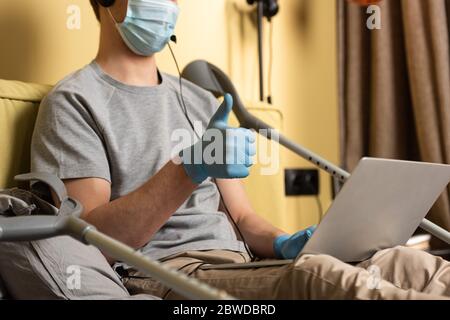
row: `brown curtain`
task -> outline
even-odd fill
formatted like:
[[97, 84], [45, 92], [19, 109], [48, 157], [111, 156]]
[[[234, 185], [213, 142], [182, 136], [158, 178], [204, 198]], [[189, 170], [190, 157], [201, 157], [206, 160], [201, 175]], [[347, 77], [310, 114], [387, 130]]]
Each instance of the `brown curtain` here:
[[[382, 26], [380, 30], [369, 30], [366, 26], [368, 15], [365, 8], [351, 3], [345, 0], [338, 0], [340, 87], [341, 135], [342, 165], [349, 170], [353, 169], [362, 156], [367, 156], [441, 163], [450, 163], [450, 59], [449, 44], [450, 0], [384, 0], [380, 2]], [[450, 230], [450, 215], [449, 194], [448, 190], [440, 198], [428, 216], [430, 220]]]

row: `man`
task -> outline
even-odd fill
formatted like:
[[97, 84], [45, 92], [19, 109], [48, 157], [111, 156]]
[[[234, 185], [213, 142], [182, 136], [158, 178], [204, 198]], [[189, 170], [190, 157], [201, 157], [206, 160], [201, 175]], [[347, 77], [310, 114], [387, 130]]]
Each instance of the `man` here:
[[[248, 130], [228, 128], [226, 124], [232, 103], [228, 95], [219, 108], [211, 95], [190, 83], [184, 82], [184, 97], [180, 97], [177, 79], [158, 72], [155, 56], [167, 43], [173, 30], [178, 12], [176, 0], [90, 0], [101, 25], [100, 45], [96, 59], [89, 65], [60, 82], [42, 103], [32, 143], [32, 170], [56, 173], [63, 179], [69, 194], [84, 204], [83, 218], [105, 233], [141, 251], [151, 257], [244, 299], [351, 298], [355, 299], [390, 298], [439, 298], [450, 295], [450, 263], [422, 252], [399, 248], [379, 252], [370, 260], [353, 267], [328, 256], [301, 256], [291, 265], [253, 269], [221, 270], [204, 270], [200, 267], [206, 263], [249, 262], [243, 241], [247, 243], [252, 253], [261, 258], [295, 258], [315, 228], [310, 228], [290, 236], [265, 221], [254, 212], [239, 179], [247, 176], [253, 153], [254, 138]], [[221, 132], [226, 139], [223, 162], [191, 161], [199, 149], [201, 157], [209, 145], [208, 139], [203, 138], [174, 157], [171, 151], [174, 146], [171, 137], [174, 130], [183, 129], [192, 133], [191, 121], [201, 121], [204, 128]], [[123, 266], [123, 282], [131, 293], [146, 293], [165, 298], [178, 298], [174, 292], [128, 266]], [[371, 264], [380, 267], [380, 275], [374, 275], [366, 270]], [[228, 154], [237, 154], [240, 161], [229, 161]], [[235, 231], [242, 233], [242, 240], [236, 237]], [[375, 276], [378, 285], [372, 286]], [[241, 138], [228, 140], [229, 136]]]

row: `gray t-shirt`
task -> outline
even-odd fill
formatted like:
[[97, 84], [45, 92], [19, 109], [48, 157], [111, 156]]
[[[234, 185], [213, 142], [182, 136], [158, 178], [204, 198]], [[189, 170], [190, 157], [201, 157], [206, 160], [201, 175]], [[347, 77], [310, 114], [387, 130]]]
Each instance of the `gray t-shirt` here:
[[[62, 179], [96, 177], [110, 181], [112, 190], [111, 200], [125, 195], [138, 188], [154, 175], [172, 158], [174, 149], [181, 141], [175, 141], [171, 136], [175, 129], [188, 129], [194, 140], [194, 134], [180, 106], [178, 79], [166, 74], [160, 74], [161, 83], [153, 87], [141, 87], [127, 85], [116, 80], [104, 73], [97, 63], [93, 62], [82, 69], [72, 74], [57, 84], [43, 101], [40, 107], [31, 146], [31, 171], [54, 173]], [[145, 254], [154, 259], [160, 259], [179, 252], [190, 250], [223, 249], [244, 252], [243, 242], [237, 240], [236, 235], [225, 213], [218, 211], [220, 198], [216, 185], [211, 179], [206, 179], [193, 193], [167, 222], [141, 250]], [[215, 98], [210, 93], [184, 80], [183, 95], [192, 122], [201, 121], [204, 130], [218, 106]]]

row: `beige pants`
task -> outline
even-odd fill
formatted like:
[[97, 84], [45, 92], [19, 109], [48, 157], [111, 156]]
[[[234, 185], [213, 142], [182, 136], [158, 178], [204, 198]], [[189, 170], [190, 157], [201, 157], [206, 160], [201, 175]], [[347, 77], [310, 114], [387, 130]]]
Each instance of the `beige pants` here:
[[[222, 250], [204, 251], [193, 251], [175, 255], [164, 260], [165, 265], [184, 272], [218, 288], [225, 290], [230, 294], [241, 299], [385, 299], [445, 299], [450, 297], [450, 263], [442, 259], [421, 251], [400, 247], [379, 252], [369, 260], [353, 266], [326, 255], [307, 255], [299, 257], [293, 264], [277, 267], [269, 267], [249, 269], [215, 270], [201, 270], [201, 264], [209, 263], [249, 262], [245, 254]], [[182, 299], [182, 297], [162, 285], [157, 281], [136, 271], [130, 271], [123, 279], [124, 284], [131, 294], [151, 294], [167, 299]]]

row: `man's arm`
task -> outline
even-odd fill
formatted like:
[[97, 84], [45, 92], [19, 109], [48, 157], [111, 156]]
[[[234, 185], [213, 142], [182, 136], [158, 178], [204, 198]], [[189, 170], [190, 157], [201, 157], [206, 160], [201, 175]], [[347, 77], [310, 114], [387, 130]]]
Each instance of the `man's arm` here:
[[238, 226], [250, 248], [258, 257], [265, 258], [276, 258], [273, 248], [274, 241], [277, 237], [286, 233], [271, 224], [255, 213], [246, 194], [245, 190], [240, 180], [227, 180], [217, 179], [217, 185], [223, 197], [223, 200], [230, 213], [230, 214]]
[[187, 175], [182, 165], [176, 165], [170, 160], [157, 174], [136, 190], [110, 202], [111, 186], [106, 180], [95, 178], [64, 180], [69, 195], [82, 203], [84, 207], [82, 218], [93, 225], [102, 232], [137, 249], [145, 245], [197, 187]]
[[[227, 125], [228, 117], [232, 109], [232, 99], [231, 95], [225, 95], [224, 101], [212, 118], [207, 128], [226, 136], [230, 135], [237, 138], [228, 140], [224, 159], [228, 159], [227, 154], [238, 155], [243, 159], [242, 163], [228, 162], [211, 164], [204, 161], [192, 162], [192, 156], [201, 151], [200, 157], [204, 156], [206, 150], [212, 142], [203, 138], [193, 145], [180, 153], [183, 164], [178, 165], [170, 160], [158, 173], [136, 190], [122, 197], [110, 202], [111, 188], [110, 183], [100, 178], [73, 179], [64, 181], [69, 195], [82, 203], [85, 209], [81, 217], [95, 226], [104, 233], [135, 248], [140, 248], [149, 242], [153, 236], [192, 193], [200, 183], [209, 177], [227, 179], [248, 177], [251, 158], [255, 153], [254, 136], [250, 130], [239, 128], [232, 128]], [[97, 163], [97, 170], [101, 171], [105, 167], [106, 155], [102, 167]], [[86, 163], [97, 161], [97, 159], [87, 159], [83, 158]], [[91, 146], [93, 150], [97, 144], [97, 139]], [[86, 140], [93, 136], [86, 133]], [[80, 158], [84, 153], [79, 151]]]

